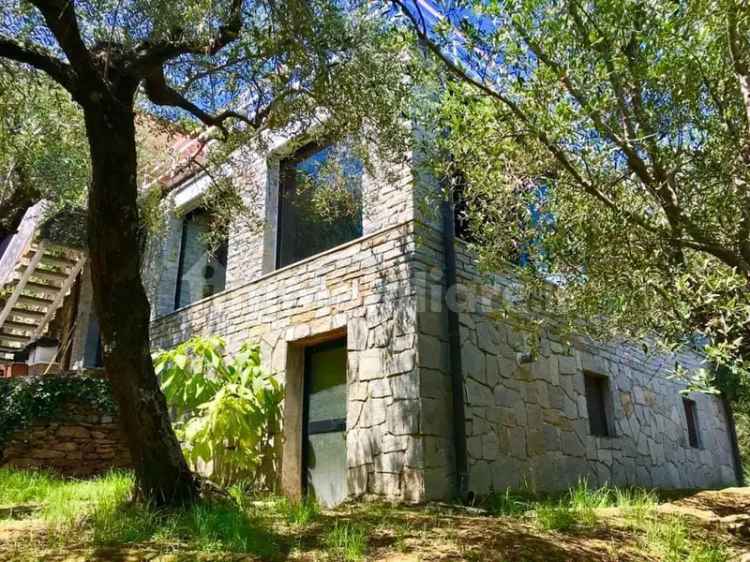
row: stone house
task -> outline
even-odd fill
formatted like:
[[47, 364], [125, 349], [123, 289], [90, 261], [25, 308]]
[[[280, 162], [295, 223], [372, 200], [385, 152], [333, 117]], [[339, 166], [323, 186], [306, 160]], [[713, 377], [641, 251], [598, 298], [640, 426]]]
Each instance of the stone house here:
[[[353, 211], [334, 218], [316, 217], [309, 207], [315, 192], [299, 178], [326, 178], [322, 166], [335, 155], [348, 159], [344, 145], [324, 145], [277, 134], [263, 151], [248, 151], [249, 163], [241, 176], [245, 196], [257, 213], [257, 220], [231, 225], [227, 239], [211, 254], [203, 237], [210, 219], [201, 205], [210, 181], [203, 173], [180, 174], [164, 205], [164, 230], [148, 244], [143, 276], [152, 305], [152, 346], [168, 348], [196, 334], [223, 336], [232, 350], [248, 339], [259, 343], [265, 368], [286, 384], [281, 485], [292, 497], [311, 490], [326, 505], [362, 495], [413, 502], [524, 487], [539, 491], [562, 490], [584, 477], [591, 485], [610, 484], [668, 488], [706, 488], [737, 484], [740, 468], [731, 414], [720, 397], [698, 394], [681, 395], [684, 384], [666, 376], [676, 357], [645, 354], [638, 342], [596, 342], [578, 337], [569, 345], [550, 327], [533, 353], [522, 332], [495, 316], [498, 302], [514, 285], [510, 274], [480, 275], [465, 243], [456, 236], [449, 207], [431, 214], [420, 204], [428, 187], [409, 163], [382, 165], [374, 176], [355, 163], [345, 166]], [[75, 369], [96, 364], [96, 332], [86, 271], [79, 280], [76, 331], [67, 365]], [[702, 356], [685, 349], [677, 358], [691, 369], [701, 366]]]

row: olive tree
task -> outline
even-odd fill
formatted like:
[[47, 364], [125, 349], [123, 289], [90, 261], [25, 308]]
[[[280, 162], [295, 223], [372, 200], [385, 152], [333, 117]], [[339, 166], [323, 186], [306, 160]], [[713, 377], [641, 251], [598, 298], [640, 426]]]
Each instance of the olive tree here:
[[149, 346], [149, 305], [140, 275], [140, 259], [135, 106], [141, 102], [192, 117], [224, 138], [236, 133], [257, 139], [263, 130], [293, 122], [310, 122], [321, 115], [341, 131], [395, 131], [387, 124], [399, 120], [397, 107], [404, 98], [399, 39], [390, 35], [367, 3], [320, 0], [188, 0], [9, 0], [0, 6], [0, 58], [22, 64], [49, 77], [68, 93], [82, 114], [91, 165], [88, 195], [88, 241], [96, 310], [104, 345], [104, 358], [135, 467], [140, 496], [158, 505], [186, 503], [196, 497], [197, 481], [186, 464], [170, 423], [166, 403], [155, 376]]
[[587, 330], [594, 335], [659, 335], [667, 346], [696, 344], [736, 382], [746, 383], [750, 360], [750, 6], [746, 0], [650, 1], [502, 0], [495, 2], [407, 3], [395, 0], [411, 29], [444, 70], [446, 86], [435, 115], [444, 131], [441, 172], [461, 180], [476, 247], [485, 266], [497, 269], [510, 256], [522, 256], [525, 266], [515, 269], [526, 280], [527, 296], [546, 296], [545, 311], [575, 331]]

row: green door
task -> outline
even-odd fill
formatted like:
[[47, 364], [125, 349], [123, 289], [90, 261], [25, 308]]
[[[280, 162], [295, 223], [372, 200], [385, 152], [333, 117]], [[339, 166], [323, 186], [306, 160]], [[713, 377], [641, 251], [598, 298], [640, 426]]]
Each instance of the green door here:
[[307, 492], [316, 498], [322, 505], [330, 507], [345, 501], [347, 494], [346, 424], [346, 340], [338, 340], [306, 349], [305, 368], [304, 456], [305, 460], [304, 481]]

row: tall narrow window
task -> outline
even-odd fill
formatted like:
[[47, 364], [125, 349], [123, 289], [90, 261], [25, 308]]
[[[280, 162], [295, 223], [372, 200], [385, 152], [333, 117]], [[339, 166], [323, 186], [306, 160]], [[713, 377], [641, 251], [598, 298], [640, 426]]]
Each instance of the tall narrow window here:
[[610, 436], [611, 434], [609, 427], [608, 404], [607, 396], [608, 390], [608, 382], [606, 377], [586, 373], [584, 376], [586, 400], [591, 434], [597, 436]]
[[207, 237], [209, 230], [209, 218], [207, 212], [202, 209], [198, 209], [185, 216], [183, 223], [182, 239], [180, 253], [177, 285], [175, 301], [175, 308], [180, 308], [224, 290], [225, 286], [227, 258], [227, 244], [225, 240], [213, 253], [207, 241]]
[[688, 432], [688, 439], [690, 447], [696, 448], [700, 447], [700, 443], [698, 427], [697, 409], [696, 404], [694, 401], [687, 398], [683, 398], [683, 404], [685, 412]]
[[277, 259], [277, 267], [283, 267], [352, 240], [362, 235], [362, 163], [343, 145], [320, 146], [315, 143], [304, 147], [293, 156], [281, 163], [280, 176]]

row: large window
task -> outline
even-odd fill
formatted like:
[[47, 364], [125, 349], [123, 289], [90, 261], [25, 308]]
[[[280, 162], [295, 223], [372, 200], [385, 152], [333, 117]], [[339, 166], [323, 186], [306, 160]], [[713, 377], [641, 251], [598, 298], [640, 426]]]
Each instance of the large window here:
[[283, 267], [352, 240], [362, 235], [362, 163], [343, 145], [326, 145], [311, 144], [304, 147], [293, 156], [281, 162], [280, 171], [277, 258], [277, 267]]
[[612, 435], [610, 423], [609, 398], [608, 380], [606, 377], [589, 373], [584, 374], [586, 400], [591, 435], [607, 437]]
[[212, 252], [208, 242], [208, 235], [210, 226], [208, 213], [202, 209], [198, 209], [184, 216], [175, 302], [175, 308], [184, 307], [196, 301], [222, 291], [225, 287], [227, 256], [227, 245], [225, 240], [220, 246]]

